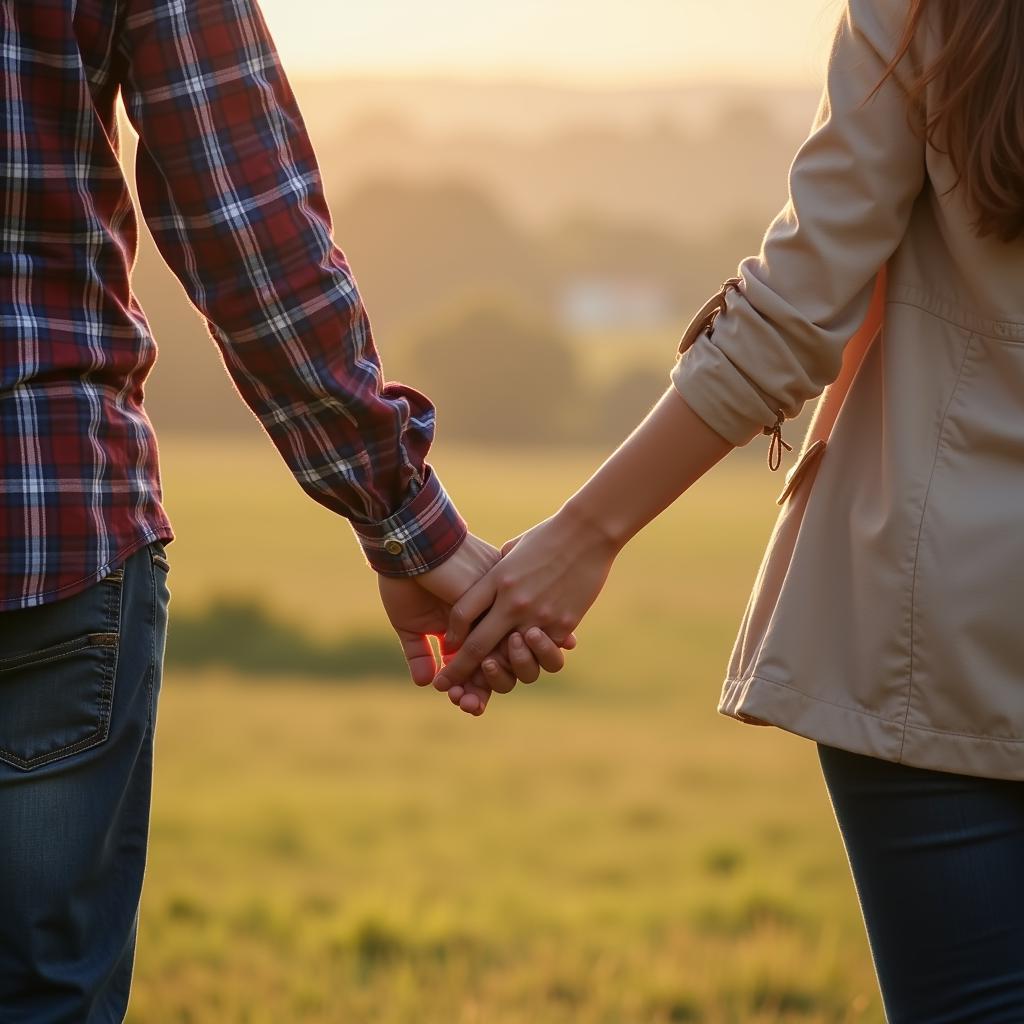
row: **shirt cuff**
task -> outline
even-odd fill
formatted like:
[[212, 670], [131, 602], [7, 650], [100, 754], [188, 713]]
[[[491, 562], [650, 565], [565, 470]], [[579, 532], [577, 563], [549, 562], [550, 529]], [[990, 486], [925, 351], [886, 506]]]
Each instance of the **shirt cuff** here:
[[670, 379], [678, 393], [702, 420], [723, 438], [736, 446], [744, 446], [776, 424], [777, 414], [763, 399], [759, 390], [713, 341], [706, 330], [681, 353], [670, 373]]
[[369, 524], [351, 522], [352, 527], [372, 568], [383, 576], [400, 577], [419, 575], [439, 565], [449, 558], [464, 541], [468, 533], [467, 526], [430, 466], [425, 467], [426, 476], [420, 489], [408, 503], [387, 519]]

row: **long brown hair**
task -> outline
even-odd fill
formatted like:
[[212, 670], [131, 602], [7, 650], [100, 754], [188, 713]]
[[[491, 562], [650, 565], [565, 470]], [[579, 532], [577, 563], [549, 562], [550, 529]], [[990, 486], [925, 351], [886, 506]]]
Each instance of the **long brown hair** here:
[[893, 72], [908, 51], [926, 14], [936, 7], [943, 45], [930, 65], [922, 69], [910, 87], [910, 102], [919, 104], [930, 82], [937, 86], [924, 129], [927, 140], [949, 156], [967, 200], [975, 216], [973, 227], [980, 237], [994, 235], [1006, 243], [1024, 235], [1024, 0], [910, 0], [910, 11], [897, 51], [872, 95]]

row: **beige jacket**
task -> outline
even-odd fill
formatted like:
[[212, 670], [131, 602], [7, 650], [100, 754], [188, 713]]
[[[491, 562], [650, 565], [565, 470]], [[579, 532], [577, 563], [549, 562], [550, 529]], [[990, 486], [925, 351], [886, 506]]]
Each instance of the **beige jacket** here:
[[824, 94], [811, 132], [791, 166], [789, 200], [764, 236], [761, 252], [739, 265], [739, 289], [728, 291], [724, 311], [679, 357], [671, 375], [678, 392], [714, 430], [742, 446], [823, 393], [837, 377], [848, 341], [864, 320], [878, 272], [885, 267], [884, 326], [855, 377], [823, 451], [799, 477], [784, 500], [735, 642], [717, 710], [742, 721], [758, 721], [852, 751], [921, 767], [1008, 779], [1024, 779], [1024, 244], [975, 238], [961, 189], [944, 196], [954, 179], [948, 158], [920, 139], [910, 126], [905, 91], [908, 76], [936, 51], [935, 28], [926, 24], [897, 73], [868, 104], [861, 105], [894, 53], [907, 11], [907, 0], [849, 0], [835, 39]]

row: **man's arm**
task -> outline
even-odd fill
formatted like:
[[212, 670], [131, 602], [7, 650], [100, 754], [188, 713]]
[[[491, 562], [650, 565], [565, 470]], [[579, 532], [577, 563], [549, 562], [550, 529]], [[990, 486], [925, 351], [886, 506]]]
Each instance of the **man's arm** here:
[[[471, 534], [425, 459], [434, 435], [434, 408], [423, 394], [400, 384], [384, 384], [368, 318], [345, 258], [334, 242], [320, 173], [302, 118], [255, 0], [129, 0], [119, 47], [123, 67], [122, 90], [128, 115], [139, 135], [136, 177], [142, 211], [164, 258], [204, 317], [239, 393], [260, 420], [302, 488], [318, 502], [350, 520], [371, 566], [382, 576], [396, 578], [396, 585], [381, 591], [390, 618], [418, 602], [413, 578], [448, 606], [497, 560], [498, 552]], [[497, 672], [480, 682], [479, 692], [510, 689], [517, 679], [562, 659], [547, 650], [513, 669], [502, 655]]]
[[163, 256], [207, 321], [233, 381], [306, 492], [320, 503], [350, 520], [372, 567], [385, 576], [414, 576], [441, 564], [464, 542], [467, 528], [425, 459], [434, 434], [434, 408], [424, 395], [399, 384], [384, 384], [367, 316], [344, 255], [334, 243], [320, 173], [302, 118], [255, 0], [129, 0], [122, 32], [123, 93], [128, 114], [139, 135], [137, 178], [142, 211]]

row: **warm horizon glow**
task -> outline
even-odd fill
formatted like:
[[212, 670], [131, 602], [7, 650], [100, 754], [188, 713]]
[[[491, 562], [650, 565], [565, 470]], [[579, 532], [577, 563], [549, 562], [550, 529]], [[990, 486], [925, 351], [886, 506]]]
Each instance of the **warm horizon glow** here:
[[373, 4], [341, 5], [335, 0], [260, 0], [289, 72], [296, 75], [346, 74], [544, 79], [594, 85], [625, 85], [701, 79], [804, 85], [820, 80], [834, 26], [842, 6], [839, 0], [732, 0], [726, 9], [708, 0], [634, 0], [630, 3], [595, 3], [591, 0], [522, 0], [517, 5], [486, 4], [476, 0], [437, 0], [429, 5], [409, 0], [374, 0]]

